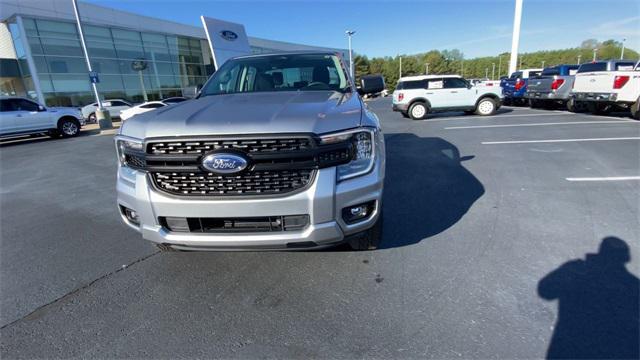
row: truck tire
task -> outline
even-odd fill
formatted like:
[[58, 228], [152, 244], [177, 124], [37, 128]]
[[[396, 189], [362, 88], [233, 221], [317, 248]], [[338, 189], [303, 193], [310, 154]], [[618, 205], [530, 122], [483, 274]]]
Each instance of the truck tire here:
[[638, 99], [630, 108], [631, 116], [633, 119], [640, 120], [640, 99]]
[[477, 104], [476, 107], [475, 113], [478, 115], [486, 116], [495, 114], [497, 107], [496, 101], [491, 98], [487, 97], [480, 99]]
[[383, 218], [381, 212], [376, 222], [371, 228], [348, 239], [348, 243], [352, 250], [360, 251], [365, 250], [373, 250], [377, 249], [381, 241], [382, 236], [383, 224]]
[[91, 113], [88, 117], [88, 122], [93, 123], [97, 123], [97, 117], [95, 112]]
[[410, 106], [409, 111], [409, 116], [414, 120], [420, 120], [424, 119], [427, 115], [428, 111], [428, 108], [426, 104], [422, 102], [415, 102]]
[[80, 124], [76, 118], [70, 117], [64, 117], [58, 121], [58, 126], [57, 131], [64, 137], [73, 137], [77, 136], [80, 132]]
[[574, 99], [569, 99], [566, 103], [566, 108], [569, 112], [576, 113], [577, 111], [576, 107], [576, 103]]

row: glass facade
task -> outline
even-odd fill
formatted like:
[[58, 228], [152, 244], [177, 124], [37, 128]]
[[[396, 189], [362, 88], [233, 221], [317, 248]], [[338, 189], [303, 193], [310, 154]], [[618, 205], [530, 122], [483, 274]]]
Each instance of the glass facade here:
[[[98, 90], [105, 99], [120, 98], [135, 102], [143, 102], [143, 87], [149, 100], [157, 100], [173, 96], [180, 96], [184, 87], [202, 85], [213, 70], [210, 66], [205, 66], [204, 59], [211, 57], [209, 50], [198, 38], [134, 31], [116, 28], [90, 25], [83, 25], [89, 55], [91, 59], [93, 70], [99, 73]], [[19, 30], [10, 26], [16, 50], [25, 44], [29, 47], [37, 72], [45, 103], [50, 106], [81, 106], [94, 101], [88, 76], [88, 71], [83, 55], [77, 30], [75, 23], [31, 18], [22, 18], [27, 39], [21, 39]], [[21, 66], [27, 89], [31, 81], [27, 65]], [[146, 65], [145, 70], [139, 71], [132, 69], [132, 62], [143, 61]]]

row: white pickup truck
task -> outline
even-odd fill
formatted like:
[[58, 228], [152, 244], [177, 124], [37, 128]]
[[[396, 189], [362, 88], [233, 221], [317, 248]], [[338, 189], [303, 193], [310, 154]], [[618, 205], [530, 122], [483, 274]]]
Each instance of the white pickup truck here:
[[639, 106], [640, 92], [640, 62], [634, 62], [627, 60], [611, 60], [598, 62], [582, 64], [576, 74], [571, 96], [577, 106], [583, 105], [591, 112], [596, 114], [608, 112], [617, 108], [630, 110], [632, 117], [636, 119], [640, 118]]

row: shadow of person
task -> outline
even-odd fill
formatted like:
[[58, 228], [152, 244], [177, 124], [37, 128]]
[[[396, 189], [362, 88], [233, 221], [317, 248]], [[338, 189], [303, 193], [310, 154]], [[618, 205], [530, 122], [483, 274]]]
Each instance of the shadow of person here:
[[484, 187], [476, 177], [462, 165], [463, 161], [473, 160], [474, 156], [461, 156], [457, 147], [442, 138], [434, 137], [421, 137], [408, 133], [385, 134], [386, 148], [386, 173], [383, 206], [385, 214], [384, 232], [380, 248], [392, 248], [410, 245], [448, 229], [460, 220], [473, 204], [478, 199], [485, 193]]
[[547, 354], [547, 358], [554, 359], [561, 358], [584, 359], [639, 359], [639, 303], [640, 280], [628, 271], [624, 265], [631, 260], [629, 246], [622, 240], [616, 237], [607, 237], [602, 240], [597, 254], [587, 254], [584, 260], [578, 259], [567, 262], [544, 277], [538, 284], [538, 293], [541, 298], [548, 300], [558, 300], [558, 318]]

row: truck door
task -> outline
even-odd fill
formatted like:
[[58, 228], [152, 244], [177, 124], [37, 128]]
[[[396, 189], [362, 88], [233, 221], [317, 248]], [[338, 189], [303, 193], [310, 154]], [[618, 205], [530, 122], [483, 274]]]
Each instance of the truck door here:
[[473, 107], [475, 104], [476, 87], [470, 86], [466, 81], [460, 78], [444, 78], [444, 87], [446, 92], [448, 107]]

